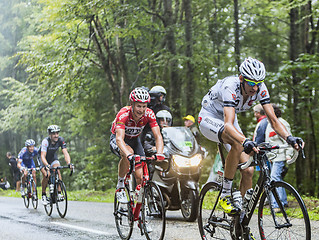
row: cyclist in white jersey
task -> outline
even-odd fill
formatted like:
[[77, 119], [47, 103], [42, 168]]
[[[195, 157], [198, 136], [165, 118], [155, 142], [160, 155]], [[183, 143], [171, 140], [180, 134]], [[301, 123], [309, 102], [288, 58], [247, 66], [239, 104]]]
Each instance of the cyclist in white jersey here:
[[[255, 101], [259, 101], [263, 108], [273, 129], [284, 139], [295, 148], [299, 151], [298, 143], [304, 144], [301, 138], [291, 136], [283, 125], [277, 118], [270, 103], [270, 98], [268, 90], [264, 82], [265, 74], [265, 68], [263, 63], [255, 59], [248, 57], [240, 66], [240, 75], [226, 78], [217, 82], [204, 97], [202, 101], [202, 107], [199, 116], [199, 127], [202, 134], [211, 141], [223, 143], [229, 153], [226, 158], [223, 183], [223, 190], [219, 200], [220, 205], [226, 213], [233, 214], [237, 214], [240, 210], [233, 205], [233, 200], [231, 196], [231, 192], [232, 182], [239, 162], [246, 162], [253, 151], [258, 152], [257, 144], [249, 139], [245, 137], [238, 123], [236, 113], [246, 111], [252, 106]], [[241, 175], [240, 190], [242, 195], [252, 186], [253, 166], [245, 170], [241, 170]]]

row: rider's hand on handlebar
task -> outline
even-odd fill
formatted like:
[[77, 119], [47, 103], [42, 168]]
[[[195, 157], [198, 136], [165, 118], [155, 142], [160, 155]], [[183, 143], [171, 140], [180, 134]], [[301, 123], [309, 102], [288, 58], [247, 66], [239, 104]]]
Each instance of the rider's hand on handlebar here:
[[300, 149], [299, 145], [300, 146], [303, 148], [304, 147], [304, 143], [302, 139], [299, 137], [294, 137], [291, 135], [289, 135], [286, 140], [287, 143], [297, 150], [301, 150]]
[[160, 154], [158, 153], [154, 155], [155, 160], [160, 161], [166, 160], [165, 159], [165, 155], [164, 154]]
[[134, 161], [137, 162], [135, 163], [140, 162], [140, 155], [129, 154], [127, 157], [127, 158], [130, 162]]
[[257, 143], [247, 138], [243, 143], [244, 151], [246, 154], [250, 154], [253, 151], [258, 152], [257, 145]]
[[73, 170], [74, 169], [74, 165], [71, 163], [68, 164], [69, 168]]

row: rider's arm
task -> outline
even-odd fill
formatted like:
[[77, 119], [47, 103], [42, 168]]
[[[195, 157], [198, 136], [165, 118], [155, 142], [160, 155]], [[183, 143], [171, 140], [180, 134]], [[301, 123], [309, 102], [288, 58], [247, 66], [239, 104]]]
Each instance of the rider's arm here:
[[70, 164], [71, 163], [71, 159], [69, 154], [66, 148], [63, 148], [62, 151], [63, 155], [64, 153], [64, 158], [67, 164]]
[[156, 145], [156, 149], [158, 154], [162, 154], [163, 153], [164, 143], [163, 145], [163, 140], [160, 130], [159, 126], [153, 126], [155, 127], [151, 128], [152, 131], [155, 139]]
[[126, 146], [126, 144], [124, 140], [125, 134], [125, 129], [121, 129], [120, 128], [116, 129], [116, 143], [117, 145], [120, 149], [122, 153], [124, 153], [125, 156], [127, 156], [131, 153]]
[[21, 163], [20, 159], [18, 159], [17, 164], [17, 168], [20, 169], [21, 167]]
[[235, 108], [231, 107], [224, 107], [224, 132], [231, 137], [237, 141], [238, 143], [243, 144], [246, 138], [243, 134], [236, 129], [234, 125], [235, 117]]
[[48, 164], [47, 160], [46, 159], [46, 153], [48, 153], [42, 150], [41, 153], [41, 160], [44, 166], [47, 166]]

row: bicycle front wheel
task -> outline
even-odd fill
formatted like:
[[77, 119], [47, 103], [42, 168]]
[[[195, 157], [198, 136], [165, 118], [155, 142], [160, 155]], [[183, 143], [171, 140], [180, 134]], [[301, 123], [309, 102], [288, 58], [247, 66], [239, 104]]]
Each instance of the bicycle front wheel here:
[[203, 187], [200, 194], [199, 203], [199, 208], [198, 225], [201, 237], [201, 239], [205, 240], [212, 239], [225, 239], [229, 240], [232, 239], [230, 233], [230, 219], [226, 213], [222, 209], [218, 208], [218, 199], [220, 195], [221, 187], [222, 186], [215, 182], [209, 182]]
[[159, 186], [152, 182], [150, 182], [145, 185], [144, 189], [142, 207], [141, 212], [142, 210], [142, 224], [147, 240], [162, 240], [165, 234], [166, 222], [165, 210], [163, 198]]
[[32, 181], [31, 184], [31, 188], [32, 200], [32, 204], [34, 209], [37, 209], [38, 205], [38, 200], [37, 189], [36, 185], [34, 181]]
[[[283, 240], [288, 239], [309, 240], [311, 239], [310, 222], [306, 206], [298, 193], [292, 186], [287, 183], [279, 181], [272, 182], [271, 193], [268, 197], [266, 192], [264, 192], [260, 200], [258, 212], [258, 224], [260, 235], [262, 240], [270, 239]], [[283, 196], [287, 195], [287, 200]], [[267, 204], [266, 200], [270, 199]]]
[[114, 205], [114, 214], [116, 226], [118, 233], [121, 239], [126, 240], [130, 239], [133, 229], [134, 220], [133, 216], [132, 207], [133, 203], [129, 198], [129, 191], [127, 187], [126, 186], [125, 191], [126, 195], [128, 199], [128, 203], [121, 203], [117, 201], [116, 193], [115, 192]]
[[24, 187], [24, 196], [23, 194], [24, 204], [26, 208], [28, 208], [30, 203], [29, 192], [31, 191], [30, 188], [30, 184], [28, 183], [26, 183]]
[[65, 185], [63, 182], [64, 181], [59, 180], [57, 183], [56, 188], [56, 204], [58, 213], [62, 219], [63, 218], [64, 218], [67, 212], [68, 201], [67, 198], [67, 193]]

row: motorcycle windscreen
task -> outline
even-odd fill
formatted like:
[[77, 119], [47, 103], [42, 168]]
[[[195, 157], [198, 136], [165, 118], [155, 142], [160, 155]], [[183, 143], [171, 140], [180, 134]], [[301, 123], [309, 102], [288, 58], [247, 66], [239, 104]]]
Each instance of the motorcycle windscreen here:
[[182, 127], [167, 127], [162, 129], [162, 132], [164, 139], [168, 139], [178, 150], [184, 153], [188, 154], [194, 151], [195, 145], [195, 141], [196, 141], [192, 133], [188, 128]]

